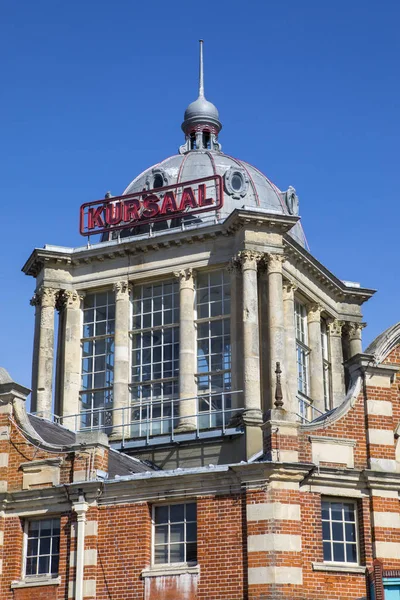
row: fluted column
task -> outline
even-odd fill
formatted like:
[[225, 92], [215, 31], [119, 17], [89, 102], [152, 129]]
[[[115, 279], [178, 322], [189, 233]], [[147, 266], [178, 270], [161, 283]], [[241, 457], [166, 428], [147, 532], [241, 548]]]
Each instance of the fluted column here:
[[[273, 408], [274, 404], [276, 381], [275, 371], [277, 362], [279, 362], [282, 370], [283, 375], [282, 380], [286, 383], [288, 375], [287, 371], [285, 351], [285, 322], [284, 317], [283, 286], [282, 267], [285, 257], [280, 254], [269, 254], [267, 261], [268, 283], [268, 311], [269, 333], [269, 346], [270, 390], [270, 407]], [[284, 408], [289, 409], [286, 405], [288, 392], [287, 391], [287, 386], [283, 384], [283, 396]]]
[[196, 366], [196, 342], [194, 320], [194, 281], [192, 269], [185, 269], [174, 274], [179, 278], [180, 292], [180, 296], [179, 365], [179, 422], [177, 430], [191, 430], [196, 429], [197, 417], [196, 419], [197, 409], [197, 387], [195, 378]]
[[350, 322], [346, 324], [346, 328], [348, 333], [349, 339], [349, 346], [350, 358], [358, 354], [362, 353], [362, 339], [361, 332], [365, 325], [364, 323]]
[[244, 422], [247, 424], [255, 424], [262, 423], [261, 397], [260, 380], [260, 351], [259, 328], [258, 292], [257, 275], [257, 265], [261, 257], [261, 253], [245, 250], [239, 253], [238, 257], [242, 270], [243, 300], [243, 369], [244, 413]]
[[343, 402], [345, 395], [345, 385], [343, 359], [342, 335], [343, 321], [335, 320], [332, 319], [328, 324], [329, 334], [330, 358], [331, 366], [332, 396], [333, 408], [339, 405]]
[[288, 397], [286, 400], [288, 410], [293, 413], [298, 413], [298, 408], [297, 394], [298, 388], [298, 379], [296, 355], [296, 336], [294, 314], [294, 294], [296, 287], [292, 282], [287, 281], [283, 285], [283, 298], [284, 318], [285, 340], [285, 366]]
[[130, 423], [129, 404], [129, 384], [130, 380], [129, 365], [130, 364], [129, 355], [130, 291], [128, 281], [121, 281], [114, 284], [113, 288], [115, 293], [115, 316], [114, 353], [114, 372], [113, 395], [113, 408], [118, 410], [113, 410], [113, 422], [114, 428], [112, 434], [114, 438], [121, 438], [129, 433], [127, 428], [124, 432], [122, 425]]
[[32, 397], [31, 410], [45, 417], [49, 418], [52, 412], [52, 388], [54, 353], [54, 313], [56, 298], [58, 290], [52, 288], [44, 287], [39, 290], [35, 296], [36, 307], [35, 340], [34, 354], [36, 354], [36, 358], [33, 362], [37, 371], [32, 376], [32, 382], [36, 385], [32, 390]]
[[[78, 292], [74, 290], [65, 290], [60, 297], [63, 304], [63, 320], [65, 325], [64, 336], [64, 348], [62, 354], [62, 375], [61, 379], [62, 383], [60, 391], [62, 395], [61, 412], [62, 416], [79, 414], [80, 410], [80, 404], [79, 393], [81, 386], [81, 346], [80, 342], [82, 335], [81, 315], [82, 315], [81, 309], [82, 295]], [[66, 427], [74, 428], [75, 423], [69, 419], [65, 419], [64, 423]]]
[[[313, 405], [322, 412], [325, 410], [324, 401], [323, 366], [322, 344], [321, 337], [321, 315], [322, 307], [316, 303], [310, 303], [307, 307], [308, 337], [308, 344], [310, 348], [309, 362], [310, 372], [310, 396], [313, 401]], [[314, 414], [314, 417], [319, 416]]]

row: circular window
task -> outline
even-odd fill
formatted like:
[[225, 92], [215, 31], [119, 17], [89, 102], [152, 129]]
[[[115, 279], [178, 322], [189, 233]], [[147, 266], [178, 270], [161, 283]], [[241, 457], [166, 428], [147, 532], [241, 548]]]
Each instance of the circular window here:
[[157, 167], [148, 172], [146, 176], [146, 188], [147, 190], [163, 188], [163, 187], [168, 185], [169, 181], [168, 182], [168, 177], [163, 168]]
[[224, 176], [225, 184], [225, 188], [228, 194], [229, 194], [234, 198], [238, 199], [245, 196], [247, 192], [248, 188], [249, 180], [247, 175], [245, 171], [241, 169], [234, 167], [230, 167], [226, 172]]

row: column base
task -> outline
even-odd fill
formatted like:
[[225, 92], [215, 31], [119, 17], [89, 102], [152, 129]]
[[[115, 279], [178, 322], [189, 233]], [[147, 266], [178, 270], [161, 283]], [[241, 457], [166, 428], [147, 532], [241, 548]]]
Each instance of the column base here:
[[174, 431], [176, 433], [194, 431], [198, 430], [197, 429], [197, 424], [196, 419], [193, 419], [193, 417], [184, 417], [180, 418], [180, 421]]
[[261, 409], [246, 409], [238, 416], [242, 425], [246, 426], [257, 427], [257, 426], [261, 427], [263, 423], [263, 417]]

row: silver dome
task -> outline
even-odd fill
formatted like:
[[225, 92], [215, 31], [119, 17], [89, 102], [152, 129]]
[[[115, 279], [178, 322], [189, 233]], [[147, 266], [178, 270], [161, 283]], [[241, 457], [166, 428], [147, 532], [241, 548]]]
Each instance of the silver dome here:
[[[183, 154], [174, 155], [147, 169], [134, 179], [127, 187], [123, 193], [124, 195], [142, 191], [153, 187], [152, 183], [156, 174], [161, 172], [168, 185], [199, 179], [218, 174], [222, 176], [224, 181], [224, 204], [218, 215], [220, 221], [225, 220], [235, 209], [244, 207], [256, 208], [277, 214], [294, 214], [289, 209], [291, 204], [287, 202], [288, 194], [292, 196], [294, 192], [293, 188], [289, 188], [288, 192], [281, 192], [266, 176], [253, 166], [223, 153], [210, 150], [198, 150]], [[240, 193], [235, 193], [235, 189], [229, 185], [229, 174], [242, 173], [244, 185]], [[290, 235], [305, 248], [306, 244], [304, 233], [301, 224], [297, 223], [290, 231]], [[203, 213], [198, 216], [202, 221], [210, 221], [210, 213]]]
[[188, 106], [184, 114], [184, 121], [181, 128], [186, 131], [189, 125], [192, 126], [198, 123], [209, 123], [217, 127], [218, 131], [222, 128], [221, 124], [219, 120], [219, 113], [215, 105], [208, 101], [204, 96], [200, 95], [197, 99]]

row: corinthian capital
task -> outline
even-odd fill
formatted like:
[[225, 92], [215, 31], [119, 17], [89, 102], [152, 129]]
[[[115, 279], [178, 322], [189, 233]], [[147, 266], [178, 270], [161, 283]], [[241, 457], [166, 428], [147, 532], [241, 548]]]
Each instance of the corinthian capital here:
[[362, 329], [366, 326], [366, 323], [354, 322], [346, 322], [345, 327], [346, 331], [348, 334], [350, 339], [361, 339], [361, 333]]
[[290, 281], [284, 281], [283, 284], [283, 299], [286, 300], [293, 300], [294, 298], [294, 292], [296, 291], [297, 287], [297, 286]]
[[55, 308], [56, 300], [59, 290], [52, 288], [43, 286], [39, 290], [35, 295], [35, 302], [40, 302], [41, 306], [44, 307]]
[[34, 294], [30, 300], [30, 305], [33, 306], [40, 306], [41, 302], [41, 299], [39, 294], [38, 293], [34, 293]]
[[114, 291], [116, 296], [116, 300], [129, 295], [129, 282], [125, 280], [114, 283], [113, 288]]
[[175, 277], [179, 279], [180, 282], [185, 282], [189, 281], [193, 279], [193, 270], [192, 268], [188, 268], [186, 269], [182, 269], [173, 273]]
[[269, 254], [266, 256], [267, 270], [269, 274], [276, 273], [282, 273], [282, 268], [284, 261], [285, 263], [286, 257], [282, 254]]
[[313, 302], [308, 304], [307, 305], [307, 319], [309, 323], [312, 322], [320, 321], [321, 317], [322, 307], [319, 303]]
[[83, 299], [83, 294], [75, 290], [64, 290], [60, 293], [59, 300], [60, 304], [65, 308], [74, 309], [79, 309], [81, 304], [81, 300]]
[[342, 321], [335, 319], [331, 319], [327, 321], [328, 328], [330, 336], [334, 336], [339, 337], [342, 335], [342, 330], [344, 325], [344, 321]]
[[256, 251], [250, 250], [241, 250], [236, 256], [233, 260], [236, 261], [237, 264], [242, 266], [242, 269], [250, 269], [257, 270], [257, 265], [261, 260], [263, 256], [262, 253]]

